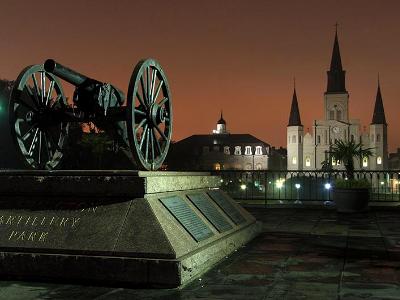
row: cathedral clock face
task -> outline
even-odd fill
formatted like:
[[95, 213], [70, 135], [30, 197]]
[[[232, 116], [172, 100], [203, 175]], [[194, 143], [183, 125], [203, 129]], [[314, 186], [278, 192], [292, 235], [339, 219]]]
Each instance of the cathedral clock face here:
[[340, 128], [336, 126], [334, 127], [333, 128], [333, 132], [335, 133], [339, 133], [340, 132]]

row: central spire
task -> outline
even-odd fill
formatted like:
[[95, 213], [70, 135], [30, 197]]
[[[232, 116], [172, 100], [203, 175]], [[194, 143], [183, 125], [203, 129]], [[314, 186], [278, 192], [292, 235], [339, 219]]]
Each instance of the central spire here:
[[336, 25], [335, 36], [331, 60], [330, 69], [327, 73], [328, 75], [328, 80], [327, 89], [326, 93], [346, 93], [345, 82], [345, 72], [343, 69], [341, 59], [339, 44], [338, 40], [337, 27], [337, 22]]
[[379, 74], [378, 76], [378, 85], [376, 98], [374, 110], [373, 114], [372, 123], [370, 124], [387, 124], [386, 121], [383, 103], [380, 86]]

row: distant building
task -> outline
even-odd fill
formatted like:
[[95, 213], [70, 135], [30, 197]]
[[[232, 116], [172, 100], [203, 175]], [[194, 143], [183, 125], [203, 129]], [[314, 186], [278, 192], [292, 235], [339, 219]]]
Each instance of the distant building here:
[[311, 132], [305, 133], [301, 122], [300, 113], [296, 91], [296, 86], [294, 89], [289, 120], [287, 128], [287, 147], [288, 151], [287, 170], [300, 170], [321, 169], [323, 161], [329, 159], [333, 169], [345, 169], [342, 163], [329, 155], [330, 148], [334, 144], [336, 140], [353, 140], [358, 143], [361, 142], [364, 148], [373, 148], [373, 157], [365, 157], [355, 162], [356, 169], [375, 170], [383, 170], [388, 168], [388, 149], [387, 126], [384, 109], [379, 80], [378, 81], [377, 91], [374, 109], [371, 123], [368, 130], [361, 130], [360, 121], [349, 118], [349, 94], [345, 86], [345, 72], [342, 67], [337, 31], [336, 30], [330, 68], [327, 74], [327, 89], [324, 95], [324, 118], [321, 120], [315, 120]]
[[268, 144], [249, 134], [230, 134], [227, 129], [226, 122], [223, 118], [221, 111], [221, 115], [212, 134], [198, 135], [193, 135], [178, 142], [172, 144], [167, 159], [168, 170], [255, 170], [282, 169], [286, 167], [286, 152], [284, 148], [276, 149]]
[[400, 148], [397, 148], [397, 152], [389, 154], [389, 169], [392, 170], [400, 170]]

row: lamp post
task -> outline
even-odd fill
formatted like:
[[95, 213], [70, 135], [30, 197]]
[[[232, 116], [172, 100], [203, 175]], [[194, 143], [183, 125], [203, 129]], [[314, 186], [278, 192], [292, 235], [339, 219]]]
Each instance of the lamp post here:
[[330, 191], [331, 187], [332, 187], [330, 183], [328, 183], [330, 182], [326, 183], [325, 182], [324, 187], [327, 192], [327, 199], [328, 200], [324, 201], [324, 205], [331, 205], [332, 203], [332, 201], [330, 201]]
[[296, 183], [295, 185], [297, 197], [295, 202], [293, 203], [298, 204], [302, 204], [302, 201], [300, 201], [299, 193], [301, 186], [299, 183]]

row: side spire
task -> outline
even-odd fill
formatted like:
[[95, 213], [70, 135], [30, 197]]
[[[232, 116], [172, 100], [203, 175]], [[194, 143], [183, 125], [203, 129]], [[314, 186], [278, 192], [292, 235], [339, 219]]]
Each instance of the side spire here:
[[294, 80], [294, 88], [291, 106], [291, 109], [289, 119], [288, 126], [302, 126], [301, 121], [300, 115], [297, 98], [295, 82], [295, 78]]
[[336, 22], [335, 27], [335, 35], [333, 48], [331, 60], [330, 69], [327, 73], [328, 75], [328, 80], [327, 89], [326, 93], [346, 93], [345, 82], [345, 72], [343, 69], [341, 59], [339, 44], [338, 39], [337, 28], [338, 24]]
[[378, 76], [378, 85], [375, 104], [372, 121], [371, 125], [372, 124], [383, 124], [387, 125], [385, 115], [382, 97], [381, 93], [380, 84], [379, 73]]

